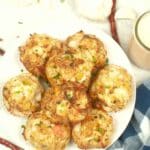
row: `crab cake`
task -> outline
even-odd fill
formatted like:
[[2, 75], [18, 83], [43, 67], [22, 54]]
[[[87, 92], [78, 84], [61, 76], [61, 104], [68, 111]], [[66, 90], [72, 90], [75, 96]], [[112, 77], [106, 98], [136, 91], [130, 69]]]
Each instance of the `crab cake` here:
[[61, 123], [55, 121], [53, 121], [57, 119], [54, 118], [54, 120], [45, 112], [43, 111], [39, 111], [41, 112], [37, 112], [31, 115], [27, 121], [23, 134], [25, 139], [31, 143], [36, 149], [41, 150], [64, 150], [67, 144], [69, 143], [70, 139], [70, 135], [71, 133], [69, 124]]
[[4, 86], [3, 89], [4, 103], [8, 111], [15, 115], [20, 116], [27, 116], [38, 110], [40, 107], [40, 102], [43, 92], [44, 91], [37, 78], [34, 76], [28, 73], [24, 73], [24, 74], [19, 75], [10, 79]]
[[90, 94], [92, 98], [102, 103], [102, 107], [107, 111], [118, 111], [126, 106], [131, 97], [132, 89], [132, 78], [130, 74], [124, 68], [114, 65], [108, 65], [101, 70], [100, 70], [96, 79], [93, 83], [91, 88], [90, 90]]
[[78, 53], [77, 51], [70, 48], [66, 47], [63, 52], [55, 54], [49, 58], [49, 59], [46, 65], [46, 74], [49, 81], [52, 86], [65, 84], [63, 83], [66, 82], [71, 82], [79, 84], [82, 86], [88, 87], [90, 82], [92, 72], [93, 68], [93, 64], [89, 62], [84, 60], [83, 58], [76, 55]]
[[61, 42], [58, 40], [48, 36], [44, 34], [39, 34], [33, 33], [35, 34], [30, 35], [29, 39], [27, 40], [25, 44], [19, 47], [20, 55], [20, 59], [21, 61], [24, 65], [28, 71], [36, 76], [44, 77], [45, 79], [45, 64], [47, 60], [50, 55], [49, 52], [50, 54], [51, 49], [55, 47], [60, 48], [61, 46]]
[[71, 48], [78, 50], [78, 53], [75, 55], [78, 55], [78, 57], [82, 57], [85, 60], [92, 63], [95, 67], [103, 67], [105, 65], [107, 57], [107, 53], [104, 47], [104, 45], [96, 36], [88, 34], [86, 34], [82, 31], [80, 31], [69, 37], [68, 38], [66, 41], [67, 45]]
[[103, 148], [107, 146], [110, 142], [110, 138], [112, 134], [113, 130], [113, 124], [112, 117], [104, 111], [95, 109], [92, 109], [89, 113], [86, 119], [75, 125], [74, 126], [72, 130], [72, 137], [74, 141], [78, 146], [78, 147], [82, 149], [95, 148]]
[[50, 111], [53, 114], [57, 116], [61, 116], [65, 121], [69, 121], [73, 123], [76, 122], [80, 121], [84, 119], [87, 113], [87, 110], [90, 106], [89, 102], [88, 97], [85, 90], [78, 87], [75, 87], [75, 85], [70, 85], [67, 83], [61, 86], [57, 86], [50, 88], [45, 92], [44, 96], [41, 101], [41, 109], [45, 109]]

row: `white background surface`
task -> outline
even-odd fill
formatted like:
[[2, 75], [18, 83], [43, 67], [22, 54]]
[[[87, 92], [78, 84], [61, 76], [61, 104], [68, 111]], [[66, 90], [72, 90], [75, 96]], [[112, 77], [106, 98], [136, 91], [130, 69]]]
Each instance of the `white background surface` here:
[[[14, 40], [15, 37], [21, 33], [21, 35], [25, 27], [31, 25], [38, 27], [39, 26], [46, 25], [49, 19], [52, 18], [56, 21], [61, 20], [67, 23], [71, 23], [75, 24], [80, 23], [84, 23], [86, 27], [87, 26], [91, 26], [99, 30], [102, 30], [108, 34], [110, 34], [110, 30], [109, 26], [108, 21], [98, 22], [91, 21], [82, 17], [78, 14], [76, 12], [70, 5], [72, 0], [67, 0], [63, 3], [59, 2], [62, 0], [41, 0], [40, 4], [37, 0], [0, 0], [0, 37], [4, 38], [4, 40], [6, 36], [7, 41], [10, 40]], [[135, 20], [129, 20], [117, 19], [117, 23], [118, 31], [121, 43], [122, 46], [125, 51], [127, 51], [130, 38], [132, 34], [132, 30]], [[117, 3], [117, 10], [125, 8], [126, 9], [131, 9], [135, 11], [137, 15], [137, 16], [143, 12], [149, 10], [150, 10], [150, 0], [118, 0]], [[150, 78], [150, 71], [143, 70], [139, 68], [138, 68], [134, 65], [132, 65], [135, 74], [137, 85], [138, 85], [143, 81], [146, 79]], [[0, 43], [0, 47], [6, 47], [6, 51], [10, 51], [7, 48], [7, 42], [3, 42], [5, 43]], [[19, 25], [17, 22], [19, 21], [23, 21], [24, 23], [23, 25]], [[0, 61], [5, 58], [0, 57]]]
[[[31, 32], [39, 30], [41, 26], [46, 28], [41, 32], [45, 31], [52, 26], [47, 23], [52, 19], [56, 23], [65, 22], [68, 26], [61, 26], [57, 29], [57, 33], [60, 37], [64, 38], [63, 29], [67, 31], [67, 28], [71, 28], [75, 25], [81, 24], [86, 27], [86, 26], [90, 26], [91, 28], [95, 28], [96, 31], [101, 30], [110, 35], [109, 25], [107, 21], [103, 22], [94, 22], [86, 19], [80, 16], [73, 10], [67, 2], [68, 0], [64, 3], [59, 3], [60, 0], [51, 0], [48, 2], [45, 0], [40, 4], [34, 4], [29, 0], [24, 4], [21, 2], [26, 2], [26, 0], [11, 0], [0, 0], [0, 38], [4, 38], [4, 42], [0, 42], [0, 47], [6, 50], [6, 54], [0, 58], [0, 63], [3, 63], [8, 57], [13, 56], [14, 58], [18, 57], [17, 55], [16, 44], [24, 42], [24, 38]], [[127, 51], [128, 46], [128, 42], [132, 33], [132, 29], [134, 22], [133, 20], [118, 20], [117, 23], [119, 35], [120, 39], [125, 51]], [[119, 0], [117, 6], [118, 9], [124, 7], [130, 7], [133, 9], [139, 14], [144, 11], [149, 9], [150, 5], [147, 4], [149, 0]], [[19, 119], [13, 117], [15, 116], [10, 115], [4, 111], [3, 118], [0, 119], [0, 124], [2, 121], [6, 121], [6, 124], [10, 124], [8, 129], [3, 133], [7, 138], [6, 132], [10, 136], [15, 133], [19, 135], [21, 128], [19, 131], [20, 125], [25, 120], [23, 120], [15, 125], [12, 126], [8, 120]], [[150, 71], [146, 71], [138, 68], [136, 66], [132, 65], [133, 70], [135, 75], [137, 86], [143, 81], [148, 78], [150, 78]], [[20, 72], [20, 68], [16, 70], [10, 75], [11, 70], [16, 64], [12, 63], [8, 61], [8, 65], [3, 65], [0, 71], [4, 70], [9, 73], [5, 76], [9, 77]], [[1, 146], [0, 146], [0, 150], [9, 150]], [[120, 60], [120, 55], [116, 54], [116, 58]], [[18, 20], [24, 23], [22, 24], [18, 24]], [[9, 115], [9, 119], [2, 119]], [[18, 138], [18, 140], [23, 137], [21, 135]], [[22, 38], [17, 38], [18, 34]], [[28, 27], [28, 33], [25, 31]], [[5, 77], [2, 77], [0, 73], [0, 79]], [[20, 62], [18, 59], [16, 63]], [[23, 67], [20, 63], [19, 65], [21, 67]], [[13, 52], [16, 50], [16, 53]]]
[[[15, 36], [15, 34], [13, 34], [8, 38], [6, 42], [7, 44], [7, 51], [6, 55], [4, 55], [3, 59], [0, 63], [1, 70], [3, 70], [0, 75], [0, 100], [1, 98], [0, 105], [0, 119], [3, 119], [0, 123], [1, 127], [0, 128], [0, 136], [9, 140], [24, 148], [26, 149], [24, 150], [32, 150], [31, 146], [23, 139], [21, 125], [25, 124], [25, 119], [20, 117], [16, 117], [10, 114], [5, 108], [3, 104], [2, 90], [3, 86], [8, 79], [12, 77], [21, 73], [20, 69], [21, 70], [23, 66], [19, 60], [19, 56], [18, 47], [23, 42], [24, 42], [29, 34], [34, 32], [41, 33], [46, 33], [50, 35], [54, 36], [60, 39], [64, 39], [68, 36], [82, 29], [85, 33], [89, 34], [93, 34], [97, 36], [98, 38], [102, 40], [107, 50], [110, 65], [111, 64], [116, 64], [123, 67], [127, 69], [129, 73], [133, 76], [133, 72], [130, 64], [125, 54], [121, 48], [110, 37], [99, 30], [90, 26], [86, 26], [84, 23], [64, 22], [60, 20], [54, 18], [50, 18], [47, 23], [37, 26], [35, 26], [37, 25], [32, 23], [32, 20], [28, 20], [30, 18], [25, 18], [28, 19], [23, 21], [25, 25], [27, 20], [28, 24], [29, 22], [29, 26], [27, 25], [23, 27], [22, 26], [23, 30], [20, 29], [19, 32], [20, 37], [18, 40]], [[128, 123], [130, 120], [133, 110], [134, 110], [135, 98], [136, 93], [135, 92], [136, 89], [134, 77], [133, 79], [133, 95], [127, 106], [122, 110], [118, 112], [114, 113], [112, 113], [113, 119], [113, 123], [114, 129], [113, 134], [111, 138], [111, 143], [112, 143], [119, 137], [126, 127]], [[66, 148], [66, 150], [78, 150], [78, 149], [75, 145], [71, 145]], [[13, 32], [15, 33], [18, 31], [19, 27], [18, 25], [18, 28]], [[30, 9], [27, 13], [31, 13]], [[33, 14], [33, 9], [32, 12]]]

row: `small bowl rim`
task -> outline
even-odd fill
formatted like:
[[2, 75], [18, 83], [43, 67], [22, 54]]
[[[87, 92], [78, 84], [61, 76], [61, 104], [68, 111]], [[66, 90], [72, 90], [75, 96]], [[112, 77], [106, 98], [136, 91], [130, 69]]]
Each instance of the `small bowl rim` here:
[[143, 13], [143, 14], [139, 16], [136, 22], [134, 30], [135, 36], [135, 37], [138, 41], [142, 47], [143, 47], [147, 50], [150, 51], [150, 47], [146, 46], [142, 41], [139, 36], [138, 31], [138, 27], [139, 23], [144, 16], [148, 14], [150, 14], [150, 10]]

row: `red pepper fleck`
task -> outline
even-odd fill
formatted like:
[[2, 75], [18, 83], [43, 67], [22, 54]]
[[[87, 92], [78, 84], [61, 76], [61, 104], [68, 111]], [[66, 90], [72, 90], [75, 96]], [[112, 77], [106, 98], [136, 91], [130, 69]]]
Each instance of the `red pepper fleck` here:
[[0, 54], [2, 57], [5, 53], [5, 52], [1, 47], [0, 49]]

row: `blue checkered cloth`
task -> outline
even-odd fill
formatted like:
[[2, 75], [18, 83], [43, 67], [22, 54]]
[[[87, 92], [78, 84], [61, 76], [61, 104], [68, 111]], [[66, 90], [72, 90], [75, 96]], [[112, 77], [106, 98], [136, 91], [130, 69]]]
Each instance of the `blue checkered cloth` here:
[[125, 131], [117, 141], [107, 150], [150, 150], [150, 80], [146, 81], [137, 88], [137, 93], [135, 109], [131, 120], [126, 130]]

